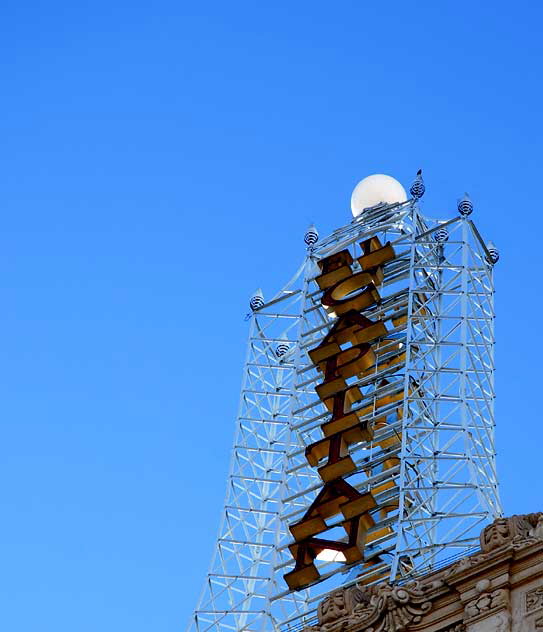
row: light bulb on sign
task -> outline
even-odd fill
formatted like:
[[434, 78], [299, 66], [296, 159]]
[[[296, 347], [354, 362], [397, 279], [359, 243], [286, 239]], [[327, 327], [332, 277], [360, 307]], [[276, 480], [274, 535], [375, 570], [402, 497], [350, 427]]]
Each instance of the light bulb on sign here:
[[316, 559], [321, 561], [330, 562], [345, 562], [346, 560], [345, 555], [341, 551], [337, 551], [332, 549], [324, 549], [319, 553], [317, 554]]

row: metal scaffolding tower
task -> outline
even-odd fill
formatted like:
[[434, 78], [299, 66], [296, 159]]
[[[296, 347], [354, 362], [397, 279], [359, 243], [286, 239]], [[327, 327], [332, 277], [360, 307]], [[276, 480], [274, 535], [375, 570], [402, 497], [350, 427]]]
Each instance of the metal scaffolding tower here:
[[[483, 242], [465, 207], [459, 206], [460, 214], [452, 220], [432, 220], [422, 217], [416, 198], [403, 203], [375, 206], [316, 244], [312, 239], [305, 260], [293, 279], [269, 303], [255, 297], [238, 416], [224, 508], [216, 548], [198, 605], [187, 630], [191, 632], [220, 631], [295, 631], [314, 621], [316, 605], [329, 590], [353, 582], [402, 581], [434, 566], [453, 555], [463, 555], [478, 545], [480, 526], [501, 515], [494, 449], [493, 268], [498, 253]], [[357, 469], [347, 480], [358, 490], [372, 492], [376, 501], [362, 562], [349, 565], [330, 559], [319, 562], [320, 582], [298, 591], [289, 590], [282, 576], [293, 568], [291, 524], [302, 517], [323, 484], [317, 471], [306, 459], [306, 447], [322, 439], [320, 427], [330, 414], [314, 390], [321, 376], [308, 355], [335, 322], [321, 304], [321, 293], [314, 279], [320, 273], [318, 261], [347, 248], [354, 255], [360, 241], [375, 237], [392, 245], [397, 256], [385, 265], [377, 303], [362, 312], [366, 318], [383, 320], [388, 330], [378, 343], [376, 364], [356, 380], [364, 397], [353, 410], [374, 429], [372, 439], [358, 443], [350, 450]]]

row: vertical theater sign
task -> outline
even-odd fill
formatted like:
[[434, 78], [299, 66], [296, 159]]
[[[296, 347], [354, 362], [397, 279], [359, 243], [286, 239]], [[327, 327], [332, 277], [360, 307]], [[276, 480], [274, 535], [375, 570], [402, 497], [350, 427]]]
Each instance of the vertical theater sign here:
[[200, 599], [189, 626], [190, 631], [296, 632], [315, 619], [317, 602], [330, 592], [353, 581], [360, 585], [407, 579], [455, 555], [464, 555], [478, 545], [480, 530], [501, 514], [494, 448], [494, 346], [493, 267], [499, 257], [494, 245], [484, 243], [471, 217], [473, 206], [468, 197], [461, 198], [452, 217], [436, 220], [422, 214], [419, 200], [425, 188], [419, 173], [408, 198], [400, 183], [385, 175], [368, 176], [356, 186], [352, 200], [353, 219], [320, 240], [313, 226], [306, 233], [307, 254], [294, 277], [269, 299], [260, 290], [252, 296], [249, 335], [231, 463], [217, 543]]
[[[402, 335], [406, 320], [399, 310], [406, 307], [406, 297], [395, 301], [390, 314], [383, 312], [377, 317], [369, 318], [363, 313], [382, 304], [379, 290], [384, 280], [384, 266], [395, 259], [395, 250], [389, 242], [382, 244], [377, 235], [360, 243], [361, 255], [356, 259], [357, 269], [353, 269], [354, 259], [347, 248], [318, 261], [321, 273], [315, 280], [322, 292], [320, 302], [335, 323], [318, 345], [308, 351], [311, 361], [322, 376], [322, 381], [316, 387], [317, 395], [331, 415], [321, 426], [323, 438], [306, 447], [305, 456], [309, 464], [317, 468], [323, 485], [302, 519], [288, 526], [295, 542], [288, 547], [295, 561], [295, 568], [284, 576], [289, 588], [297, 590], [314, 583], [320, 576], [314, 562], [321, 554], [348, 563], [362, 561], [369, 528], [376, 524], [370, 512], [377, 509], [376, 498], [386, 492], [389, 499], [379, 507], [382, 515], [398, 507], [397, 485], [386, 473], [400, 463], [394, 451], [402, 443], [399, 431], [376, 444], [382, 451], [382, 461], [363, 472], [369, 479], [379, 469], [379, 479], [365, 491], [358, 490], [346, 479], [358, 470], [349, 452], [352, 445], [372, 441], [376, 430], [402, 418], [403, 381], [391, 383], [390, 378], [404, 366], [406, 353]], [[332, 523], [341, 525], [342, 537], [326, 537]], [[373, 532], [374, 537], [383, 534]]]

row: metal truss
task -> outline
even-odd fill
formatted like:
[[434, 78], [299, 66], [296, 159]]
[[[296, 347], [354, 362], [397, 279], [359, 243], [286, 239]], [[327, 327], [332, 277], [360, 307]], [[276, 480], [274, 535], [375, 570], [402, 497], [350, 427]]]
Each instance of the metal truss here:
[[[317, 604], [329, 590], [353, 582], [402, 581], [454, 554], [462, 554], [476, 546], [481, 525], [502, 514], [496, 477], [494, 440], [493, 281], [489, 253], [470, 218], [462, 216], [442, 222], [423, 218], [415, 201], [375, 208], [310, 248], [300, 270], [280, 293], [252, 314], [238, 418], [224, 508], [215, 551], [200, 600], [188, 628], [189, 632], [220, 631], [294, 631], [313, 621]], [[375, 236], [392, 243], [397, 257], [385, 265], [382, 283], [378, 288], [382, 300], [362, 313], [370, 319], [384, 321], [388, 333], [377, 342], [375, 366], [356, 380], [363, 397], [352, 405], [361, 421], [367, 420], [374, 429], [373, 439], [350, 448], [358, 470], [347, 479], [359, 491], [371, 491], [378, 505], [371, 515], [375, 523], [367, 534], [364, 562], [348, 567], [333, 559], [319, 561], [320, 582], [303, 591], [289, 591], [282, 576], [294, 566], [288, 546], [293, 540], [288, 527], [303, 515], [323, 484], [316, 470], [305, 459], [305, 448], [322, 438], [320, 426], [330, 414], [314, 391], [322, 377], [310, 361], [307, 351], [317, 346], [334, 322], [320, 303], [321, 292], [313, 279], [319, 274], [318, 260], [346, 248], [355, 253], [360, 241]]]

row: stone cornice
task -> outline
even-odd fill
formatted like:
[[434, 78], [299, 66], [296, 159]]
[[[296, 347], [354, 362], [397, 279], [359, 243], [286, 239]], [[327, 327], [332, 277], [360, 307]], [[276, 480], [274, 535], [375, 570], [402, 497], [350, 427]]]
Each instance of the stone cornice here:
[[439, 571], [402, 585], [384, 583], [370, 586], [356, 585], [330, 593], [319, 605], [317, 626], [306, 627], [303, 632], [403, 632], [407, 630], [450, 631], [457, 632], [467, 626], [471, 629], [479, 621], [492, 616], [497, 629], [509, 630], [511, 618], [511, 589], [530, 580], [535, 573], [543, 571], [543, 512], [498, 519], [481, 532], [481, 552], [464, 558]]
[[440, 580], [426, 583], [413, 582], [404, 586], [395, 586], [387, 583], [374, 586], [357, 586], [333, 592], [319, 605], [319, 619], [322, 623], [318, 626], [307, 627], [305, 632], [347, 632], [364, 629], [370, 632], [399, 632], [406, 629], [409, 624], [420, 622], [424, 614], [430, 611], [432, 607], [430, 595], [444, 586]]

